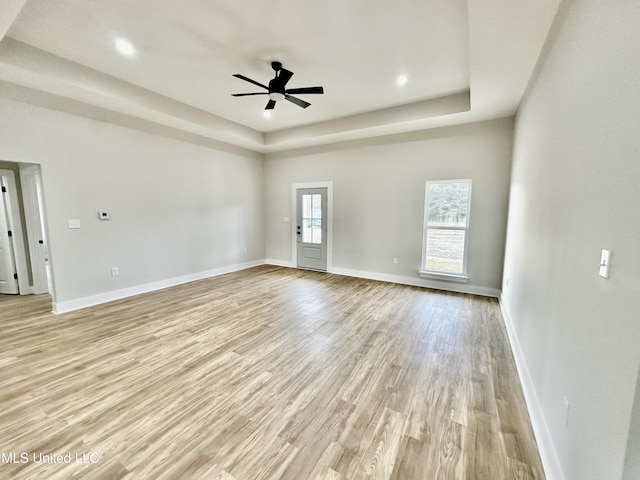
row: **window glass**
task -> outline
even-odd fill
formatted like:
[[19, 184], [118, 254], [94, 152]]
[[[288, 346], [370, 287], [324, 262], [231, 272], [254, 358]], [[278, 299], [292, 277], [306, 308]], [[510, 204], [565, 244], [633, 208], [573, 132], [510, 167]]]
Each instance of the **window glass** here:
[[458, 275], [466, 275], [466, 265], [471, 187], [471, 180], [457, 180], [453, 181], [427, 182], [425, 190], [425, 212], [422, 272], [447, 273]]
[[470, 183], [430, 183], [428, 194], [429, 203], [428, 226], [451, 226], [466, 227], [467, 223], [469, 193]]
[[462, 274], [463, 270], [464, 247], [465, 241], [465, 230], [453, 230], [429, 229], [427, 233], [426, 264], [426, 269], [442, 272], [448, 272]]

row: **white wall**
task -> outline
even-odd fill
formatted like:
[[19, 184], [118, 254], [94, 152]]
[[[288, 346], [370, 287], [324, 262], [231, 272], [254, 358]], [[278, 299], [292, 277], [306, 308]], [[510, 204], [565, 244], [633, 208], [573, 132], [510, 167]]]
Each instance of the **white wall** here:
[[[640, 3], [636, 0], [577, 0], [567, 3], [558, 29], [532, 90], [520, 109], [516, 124], [503, 290], [503, 302], [525, 365], [535, 423], [543, 426], [538, 438], [542, 451], [555, 451], [566, 480], [616, 480], [621, 478], [640, 359], [640, 220], [638, 205], [640, 190]], [[606, 280], [597, 275], [602, 248], [613, 250], [610, 279]], [[566, 421], [563, 395], [570, 401], [569, 415]]]
[[[512, 119], [494, 121], [343, 143], [334, 145], [267, 154], [265, 167], [266, 191], [267, 260], [285, 264], [292, 261], [292, 223], [284, 223], [283, 218], [291, 216], [291, 184], [300, 182], [333, 181], [334, 212], [333, 270], [413, 282], [417, 284], [428, 284], [418, 277], [421, 255], [425, 180], [471, 178], [473, 182], [469, 255], [468, 259], [469, 287], [484, 293], [498, 292], [501, 280], [513, 128]], [[445, 288], [460, 288], [458, 284], [439, 282]], [[398, 264], [391, 263], [393, 256], [398, 258]]]
[[[262, 155], [233, 147], [220, 150], [43, 108], [0, 97], [0, 160], [41, 164], [55, 285], [55, 301], [60, 305], [82, 305], [81, 299], [109, 299], [109, 292], [133, 293], [141, 286], [263, 260], [265, 256], [263, 213], [264, 184]], [[67, 229], [67, 219], [80, 219], [82, 228], [78, 230]], [[108, 210], [113, 218], [109, 221], [98, 221], [98, 210]], [[111, 267], [119, 267], [120, 276], [111, 277]]]

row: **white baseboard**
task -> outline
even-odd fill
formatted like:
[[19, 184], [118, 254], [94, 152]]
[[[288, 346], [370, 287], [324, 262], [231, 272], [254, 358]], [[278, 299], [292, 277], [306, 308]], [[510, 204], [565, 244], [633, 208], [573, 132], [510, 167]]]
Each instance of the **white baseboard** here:
[[[417, 277], [416, 278], [373, 272], [333, 267], [327, 269], [328, 273], [347, 276], [401, 284], [456, 292], [461, 293], [469, 293], [484, 296], [499, 297], [500, 290], [485, 287], [434, 280], [424, 279]], [[294, 268], [293, 262], [274, 259], [266, 259], [265, 263], [270, 265]]]
[[270, 259], [268, 257], [265, 261], [266, 265], [271, 265], [284, 267], [293, 268], [294, 266], [292, 261], [286, 261], [274, 259]]
[[[275, 259], [266, 259], [228, 266], [187, 275], [149, 283], [65, 301], [53, 303], [53, 313], [60, 314], [136, 295], [162, 289], [189, 282], [233, 272], [265, 264], [290, 268], [294, 267], [293, 262]], [[499, 297], [499, 290], [475, 285], [453, 283], [442, 281], [408, 277], [365, 271], [331, 267], [328, 273], [408, 285], [450, 291], [494, 297]]]
[[52, 310], [54, 314], [61, 314], [120, 299], [140, 294], [158, 290], [181, 284], [242, 270], [264, 264], [265, 260], [257, 260], [249, 262], [227, 266], [187, 275], [149, 283], [112, 291], [61, 302], [54, 302]]
[[339, 268], [334, 268], [329, 269], [329, 273], [348, 276], [388, 282], [401, 284], [435, 289], [493, 297], [499, 297], [500, 290], [496, 289], [468, 284], [464, 284], [419, 278], [407, 277], [395, 275], [373, 272]]
[[516, 365], [529, 413], [546, 477], [547, 480], [565, 480], [560, 463], [553, 444], [552, 438], [545, 419], [543, 411], [523, 353], [521, 347], [509, 309], [500, 295], [499, 301], [509, 339], [514, 356]]

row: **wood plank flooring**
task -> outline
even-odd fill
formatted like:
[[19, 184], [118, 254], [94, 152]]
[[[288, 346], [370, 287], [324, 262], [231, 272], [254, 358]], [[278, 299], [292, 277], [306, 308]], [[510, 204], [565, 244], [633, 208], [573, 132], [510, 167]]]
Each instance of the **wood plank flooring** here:
[[58, 316], [51, 314], [48, 296], [0, 297], [0, 479], [209, 479], [228, 480], [307, 479], [488, 480], [545, 478], [496, 300], [300, 270], [263, 266]]

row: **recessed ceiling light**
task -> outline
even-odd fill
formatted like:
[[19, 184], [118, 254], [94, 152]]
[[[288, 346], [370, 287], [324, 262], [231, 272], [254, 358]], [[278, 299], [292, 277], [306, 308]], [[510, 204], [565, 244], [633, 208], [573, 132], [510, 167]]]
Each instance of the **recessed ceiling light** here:
[[123, 55], [131, 57], [135, 55], [136, 50], [132, 44], [128, 40], [120, 38], [115, 41], [115, 46], [118, 51]]
[[406, 84], [408, 80], [408, 78], [406, 75], [402, 74], [400, 75], [398, 75], [396, 79], [396, 85], [398, 86], [402, 86]]
[[271, 111], [269, 110], [263, 110], [263, 114], [264, 118], [269, 119], [271, 118]]

